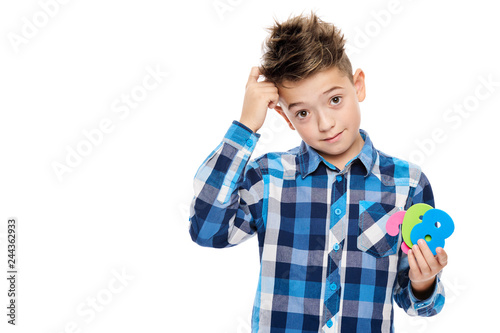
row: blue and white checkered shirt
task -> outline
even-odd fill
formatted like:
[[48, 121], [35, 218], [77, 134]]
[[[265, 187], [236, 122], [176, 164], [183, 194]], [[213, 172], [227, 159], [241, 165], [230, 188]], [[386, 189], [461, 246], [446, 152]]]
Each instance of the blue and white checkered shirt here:
[[326, 161], [313, 149], [302, 141], [301, 146], [282, 153], [268, 153], [252, 161], [248, 161], [260, 136], [234, 120], [223, 140], [199, 168], [194, 181], [195, 196], [191, 205], [190, 232], [192, 239], [199, 245], [218, 248], [233, 246], [257, 234], [261, 266], [259, 280], [252, 314], [252, 332], [306, 333], [311, 332], [393, 332], [393, 300], [410, 315], [429, 316], [437, 314], [444, 306], [444, 290], [438, 274], [433, 294], [429, 299], [419, 300], [412, 294], [408, 277], [409, 267], [407, 257], [400, 249], [401, 235], [391, 236], [386, 233], [385, 225], [390, 215], [417, 203], [426, 203], [434, 207], [433, 194], [428, 180], [418, 167], [407, 162], [387, 155], [375, 149], [367, 133], [359, 130], [365, 142], [360, 153], [341, 170]]

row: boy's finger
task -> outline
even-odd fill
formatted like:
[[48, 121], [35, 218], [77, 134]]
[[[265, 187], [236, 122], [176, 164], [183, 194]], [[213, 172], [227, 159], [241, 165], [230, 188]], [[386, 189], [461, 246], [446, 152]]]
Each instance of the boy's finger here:
[[447, 254], [443, 248], [440, 247], [436, 248], [437, 258], [437, 259], [440, 265], [444, 267], [445, 266], [447, 265], [448, 258]]
[[260, 73], [259, 68], [257, 66], [253, 66], [255, 67], [252, 67], [248, 80], [248, 83], [253, 82], [257, 82], [258, 78], [259, 80]]
[[431, 268], [437, 264], [438, 264], [434, 255], [428, 246], [427, 242], [424, 240], [422, 239], [418, 241], [419, 248], [427, 263]]
[[277, 96], [271, 100], [268, 106], [269, 109], [274, 109], [277, 105], [279, 101], [279, 95], [275, 95]]
[[420, 269], [417, 263], [412, 249], [411, 248], [408, 252], [408, 261], [410, 269], [415, 272], [419, 274], [421, 274], [421, 273]]
[[429, 267], [427, 262], [424, 256], [421, 251], [420, 246], [419, 246], [415, 244], [414, 245], [412, 248], [412, 252], [413, 252], [421, 272], [423, 273], [427, 273], [430, 271], [430, 267]]

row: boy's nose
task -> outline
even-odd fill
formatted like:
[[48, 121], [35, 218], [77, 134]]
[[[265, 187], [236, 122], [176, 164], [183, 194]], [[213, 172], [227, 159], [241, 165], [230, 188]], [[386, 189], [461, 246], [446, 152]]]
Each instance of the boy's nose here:
[[328, 113], [324, 111], [319, 111], [318, 114], [318, 127], [320, 132], [326, 132], [330, 130], [335, 125], [335, 121], [331, 115], [328, 115]]

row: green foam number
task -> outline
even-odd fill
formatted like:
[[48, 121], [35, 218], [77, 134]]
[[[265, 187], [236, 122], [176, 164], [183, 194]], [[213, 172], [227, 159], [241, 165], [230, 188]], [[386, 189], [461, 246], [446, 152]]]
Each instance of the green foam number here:
[[414, 205], [409, 208], [404, 217], [402, 225], [402, 233], [403, 239], [406, 244], [409, 248], [412, 248], [413, 244], [411, 240], [411, 232], [414, 226], [422, 222], [422, 216], [429, 210], [434, 208], [428, 204], [420, 203]]

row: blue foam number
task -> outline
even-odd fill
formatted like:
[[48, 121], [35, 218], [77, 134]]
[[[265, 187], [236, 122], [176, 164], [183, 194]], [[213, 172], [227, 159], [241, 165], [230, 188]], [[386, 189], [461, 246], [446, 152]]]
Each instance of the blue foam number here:
[[411, 240], [413, 244], [416, 244], [419, 239], [425, 239], [430, 249], [435, 256], [436, 254], [436, 247], [444, 247], [446, 238], [450, 237], [454, 231], [454, 223], [450, 216], [444, 211], [437, 209], [430, 209], [423, 216], [422, 222], [414, 226], [411, 232]]

